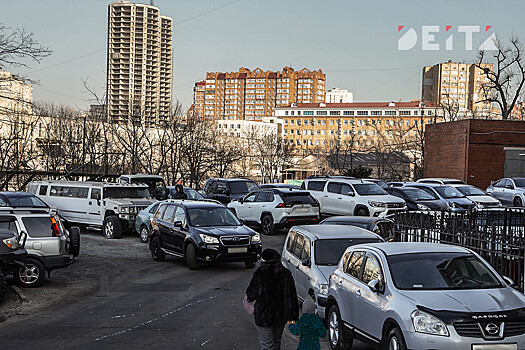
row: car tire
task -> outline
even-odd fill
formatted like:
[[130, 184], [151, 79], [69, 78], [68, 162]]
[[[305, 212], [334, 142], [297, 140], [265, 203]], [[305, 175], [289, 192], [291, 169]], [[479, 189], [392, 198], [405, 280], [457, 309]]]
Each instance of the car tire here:
[[332, 349], [335, 350], [350, 349], [353, 342], [353, 338], [347, 337], [344, 333], [343, 323], [341, 319], [339, 310], [337, 305], [332, 305], [329, 311], [328, 316], [328, 330], [329, 342]]
[[155, 236], [152, 240], [150, 244], [150, 248], [152, 257], [154, 261], [161, 261], [165, 260], [165, 254], [161, 249], [161, 242], [159, 238], [160, 237]]
[[69, 249], [69, 254], [74, 255], [72, 256], [77, 257], [79, 255], [80, 251], [80, 229], [78, 226], [74, 226], [70, 228], [69, 233], [70, 242]]
[[120, 220], [117, 216], [112, 215], [107, 217], [106, 217], [105, 221], [104, 219], [103, 231], [105, 238], [110, 239], [117, 239], [122, 237], [122, 228]]
[[256, 264], [256, 262], [252, 261], [247, 261], [245, 262], [245, 266], [247, 269], [251, 269], [255, 268]]
[[261, 219], [261, 223], [263, 234], [268, 235], [272, 235], [275, 233], [275, 229], [273, 219], [271, 215], [264, 215]]
[[191, 243], [187, 245], [185, 253], [185, 257], [186, 263], [189, 269], [192, 270], [197, 270], [201, 267], [197, 260], [196, 255], [195, 245]]
[[0, 270], [0, 303], [1, 303], [5, 295], [7, 288], [5, 277], [3, 273], [4, 272]]
[[32, 258], [27, 258], [25, 265], [16, 269], [13, 274], [14, 280], [17, 286], [22, 287], [33, 288], [40, 287], [44, 283], [45, 277], [45, 268], [43, 264], [40, 260]]
[[523, 205], [523, 203], [520, 197], [516, 197], [513, 202], [514, 206], [517, 207], [522, 207]]
[[140, 228], [140, 233], [139, 231], [141, 242], [146, 243], [148, 243], [149, 237], [149, 232], [146, 226], [145, 225], [141, 225]]
[[367, 209], [363, 208], [359, 208], [356, 212], [355, 216], [369, 216], [369, 213]]
[[396, 327], [395, 327], [389, 332], [388, 336], [387, 341], [385, 348], [385, 350], [407, 350], [407, 347], [405, 343], [404, 338], [400, 329]]

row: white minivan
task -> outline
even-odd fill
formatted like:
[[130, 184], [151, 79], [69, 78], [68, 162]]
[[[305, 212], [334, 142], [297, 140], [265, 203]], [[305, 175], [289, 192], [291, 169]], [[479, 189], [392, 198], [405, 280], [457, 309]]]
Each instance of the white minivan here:
[[28, 192], [35, 194], [52, 208], [57, 210], [59, 214], [67, 223], [103, 229], [103, 233], [107, 239], [120, 238], [124, 231], [133, 230], [136, 216], [139, 212], [157, 200], [151, 198], [147, 185], [123, 184], [99, 182], [87, 182], [50, 180], [48, 181], [33, 181], [28, 186]]

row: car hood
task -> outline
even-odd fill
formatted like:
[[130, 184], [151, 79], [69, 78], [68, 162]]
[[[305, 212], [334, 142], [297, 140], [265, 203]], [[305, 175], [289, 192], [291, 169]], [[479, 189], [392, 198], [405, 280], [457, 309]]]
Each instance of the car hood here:
[[127, 205], [144, 206], [148, 206], [153, 203], [158, 201], [155, 199], [145, 199], [139, 198], [135, 199], [135, 198], [131, 199], [127, 198], [106, 198], [105, 200], [109, 202], [115, 203], [119, 205]]
[[411, 200], [413, 204], [420, 204], [425, 205], [432, 209], [436, 209], [438, 210], [442, 209], [446, 209], [448, 208], [446, 204], [442, 201], [438, 199], [433, 199], [435, 200], [419, 200], [415, 201]]
[[370, 201], [378, 202], [387, 203], [406, 204], [404, 200], [398, 197], [391, 195], [372, 195], [370, 196], [362, 196], [362, 198], [367, 200]]
[[440, 290], [430, 291], [426, 290], [414, 291], [399, 291], [400, 294], [411, 300], [415, 307], [421, 307], [439, 312], [448, 310], [457, 313], [469, 314], [490, 313], [523, 308], [525, 301], [525, 297], [509, 287], [492, 289], [458, 290]]
[[218, 237], [222, 236], [239, 235], [254, 235], [255, 231], [243, 225], [241, 226], [221, 226], [205, 227], [201, 227], [195, 228], [195, 232], [199, 234], [213, 235]]
[[481, 195], [479, 196], [467, 196], [467, 198], [474, 202], [479, 203], [495, 203], [500, 202], [495, 198], [491, 196]]
[[330, 278], [330, 277], [337, 268], [339, 266], [335, 265], [333, 266], [317, 266], [318, 269], [320, 273], [325, 279], [324, 281], [319, 281], [320, 283], [327, 284]]

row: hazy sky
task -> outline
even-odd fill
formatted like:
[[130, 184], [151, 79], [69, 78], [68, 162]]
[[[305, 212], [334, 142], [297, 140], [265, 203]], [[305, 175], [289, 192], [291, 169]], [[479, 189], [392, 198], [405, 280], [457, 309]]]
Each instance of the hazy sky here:
[[[465, 34], [458, 33], [458, 26], [481, 26], [481, 32], [473, 34], [473, 43], [476, 48], [493, 32], [505, 40], [511, 35], [518, 35], [525, 43], [525, 0], [443, 0], [439, 1], [419, 0], [327, 0], [321, 1], [301, 0], [154, 0], [163, 15], [173, 17], [174, 70], [173, 74], [174, 98], [178, 99], [187, 107], [191, 105], [193, 83], [204, 78], [207, 71], [236, 71], [240, 67], [280, 70], [283, 66], [290, 65], [295, 68], [323, 69], [327, 78], [327, 88], [340, 87], [354, 92], [355, 101], [407, 100], [420, 97], [421, 67], [451, 59], [469, 62], [476, 58], [477, 50], [465, 51]], [[101, 95], [104, 91], [106, 62], [107, 10], [108, 0], [0, 0], [0, 23], [13, 28], [22, 27], [34, 33], [37, 40], [53, 50], [53, 54], [38, 64], [32, 64], [32, 69], [11, 69], [16, 73], [24, 74], [41, 83], [34, 87], [34, 99], [62, 103], [84, 108], [88, 105], [89, 95], [83, 92], [82, 79], [87, 79]], [[422, 25], [440, 25], [440, 32], [435, 35], [435, 41], [441, 45], [440, 51], [422, 51]], [[397, 51], [398, 39], [410, 28], [414, 28], [419, 39], [415, 48], [405, 51]], [[445, 51], [445, 40], [454, 34], [454, 50]], [[228, 5], [209, 13], [205, 13], [224, 5]], [[398, 25], [406, 26], [399, 33]], [[447, 24], [454, 27], [445, 32]], [[485, 33], [486, 25], [493, 27]]]

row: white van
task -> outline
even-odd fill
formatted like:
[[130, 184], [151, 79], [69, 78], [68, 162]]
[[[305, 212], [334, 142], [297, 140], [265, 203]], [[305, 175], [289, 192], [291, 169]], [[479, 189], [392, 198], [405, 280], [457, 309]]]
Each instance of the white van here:
[[48, 181], [33, 181], [28, 186], [28, 192], [35, 194], [52, 208], [56, 209], [61, 217], [67, 221], [67, 223], [93, 227], [103, 229], [103, 234], [109, 239], [121, 237], [124, 231], [133, 230], [136, 216], [139, 212], [157, 200], [151, 198], [147, 185], [121, 184], [115, 183], [50, 180]]

